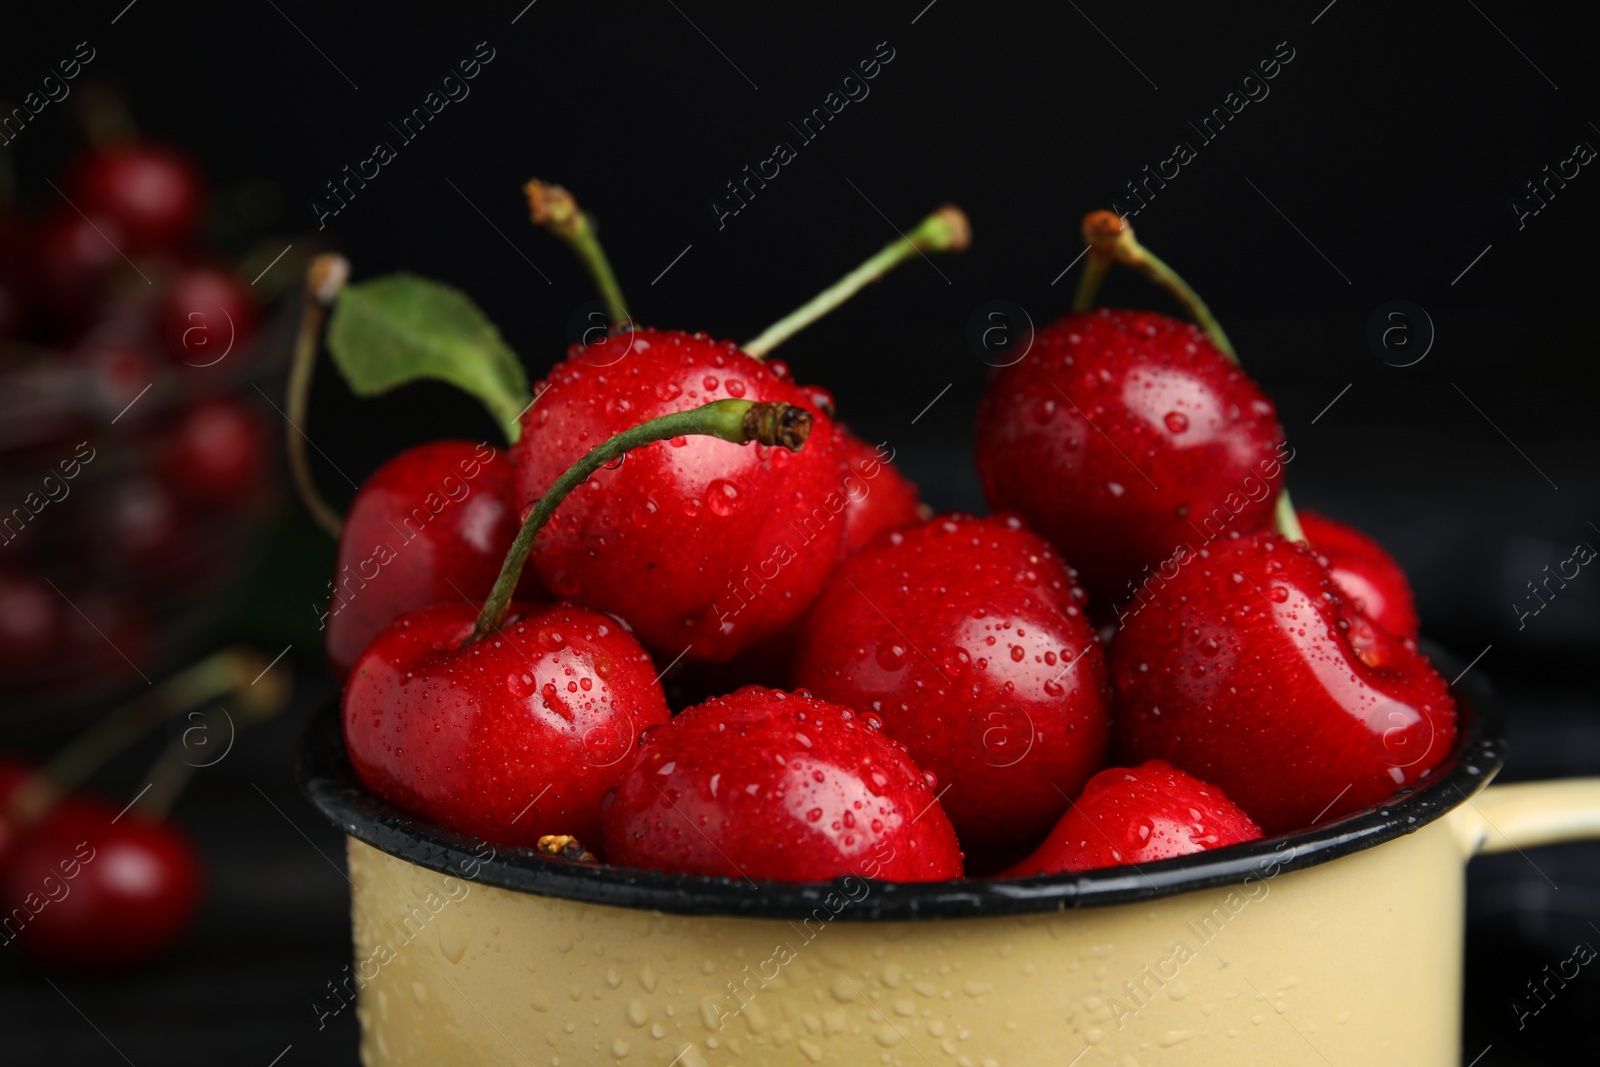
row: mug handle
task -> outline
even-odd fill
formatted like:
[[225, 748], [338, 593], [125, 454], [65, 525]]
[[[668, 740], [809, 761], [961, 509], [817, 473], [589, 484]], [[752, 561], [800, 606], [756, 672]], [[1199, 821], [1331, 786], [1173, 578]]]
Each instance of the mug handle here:
[[1490, 786], [1449, 814], [1465, 857], [1581, 839], [1600, 838], [1600, 777], [1591, 777]]

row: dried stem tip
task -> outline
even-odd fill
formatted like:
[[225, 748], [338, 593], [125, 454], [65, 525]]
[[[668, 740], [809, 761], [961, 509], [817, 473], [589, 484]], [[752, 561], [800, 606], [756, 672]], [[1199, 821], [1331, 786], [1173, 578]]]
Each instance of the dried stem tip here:
[[566, 240], [575, 238], [583, 224], [583, 217], [572, 194], [561, 186], [531, 179], [523, 187], [527, 197], [532, 221]]
[[1082, 228], [1083, 237], [1086, 244], [1096, 251], [1109, 255], [1113, 254], [1124, 232], [1130, 240], [1133, 235], [1132, 226], [1115, 213], [1108, 210], [1097, 210], [1087, 214], [1083, 219]]
[[756, 402], [743, 414], [743, 427], [746, 438], [761, 444], [783, 447], [793, 452], [799, 451], [810, 434], [813, 424], [813, 418], [810, 412], [786, 402]]
[[578, 838], [571, 835], [544, 835], [537, 840], [536, 849], [541, 854], [583, 862], [596, 862], [596, 857], [582, 845]]
[[343, 256], [333, 253], [320, 253], [312, 259], [307, 272], [307, 294], [322, 306], [331, 306], [347, 282], [350, 274], [350, 263]]

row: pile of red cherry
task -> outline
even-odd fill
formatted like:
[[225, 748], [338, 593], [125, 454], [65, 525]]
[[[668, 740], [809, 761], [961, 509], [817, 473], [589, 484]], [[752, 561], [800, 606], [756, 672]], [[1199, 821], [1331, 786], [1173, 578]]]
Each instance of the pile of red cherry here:
[[[430, 443], [393, 458], [359, 490], [343, 527], [326, 648], [340, 678], [345, 742], [356, 773], [375, 793], [433, 823], [514, 847], [576, 836], [600, 863], [750, 879], [825, 880], [851, 873], [900, 881], [1024, 875], [1154, 861], [1338, 819], [1419, 783], [1453, 748], [1456, 709], [1446, 684], [1418, 650], [1412, 598], [1400, 569], [1373, 541], [1333, 520], [1295, 515], [1281, 494], [1287, 453], [1273, 404], [1237, 365], [1223, 334], [1145, 311], [1077, 310], [1037, 333], [1026, 356], [994, 377], [979, 411], [976, 461], [994, 516], [925, 515], [912, 484], [836, 420], [826, 391], [800, 386], [766, 348], [624, 324], [627, 354], [576, 345], [538, 384], [509, 454], [460, 441]], [[598, 445], [655, 419], [727, 400], [777, 403], [809, 412], [809, 438], [783, 446], [688, 434], [647, 443], [594, 471], [563, 499], [556, 480]], [[1096, 213], [1096, 259], [1165, 270], [1115, 217]], [[665, 673], [717, 695], [672, 714], [661, 680]], [[442, 511], [424, 503], [454, 481], [469, 492]], [[560, 499], [529, 547], [522, 519]]]
[[240, 393], [260, 367], [251, 363], [260, 308], [250, 286], [197, 244], [209, 197], [204, 177], [187, 154], [128, 135], [94, 146], [68, 165], [37, 218], [0, 200], [0, 553], [0, 683], [22, 703], [60, 704], [56, 691], [90, 679], [134, 680], [164, 655], [170, 634], [201, 605], [215, 601], [237, 561], [253, 508], [269, 494], [269, 425]]

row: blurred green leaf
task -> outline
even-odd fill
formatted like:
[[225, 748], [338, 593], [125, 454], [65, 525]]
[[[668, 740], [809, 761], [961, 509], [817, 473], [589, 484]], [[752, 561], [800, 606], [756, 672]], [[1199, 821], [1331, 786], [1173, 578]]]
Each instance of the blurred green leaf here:
[[478, 398], [505, 430], [508, 440], [515, 442], [521, 432], [517, 417], [530, 401], [528, 382], [516, 354], [505, 344], [496, 328], [469, 297], [453, 287], [401, 272], [349, 286], [341, 292], [334, 309], [327, 340], [335, 364], [356, 395], [373, 396], [420, 379], [443, 380]]

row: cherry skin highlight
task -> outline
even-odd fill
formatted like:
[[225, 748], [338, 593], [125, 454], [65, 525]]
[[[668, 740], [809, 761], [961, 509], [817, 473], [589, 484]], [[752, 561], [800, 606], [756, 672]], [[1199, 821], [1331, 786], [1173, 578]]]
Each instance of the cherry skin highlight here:
[[345, 741], [355, 771], [366, 786], [390, 802], [436, 824], [502, 845], [533, 846], [544, 835], [571, 834], [595, 851], [600, 838], [600, 801], [620, 778], [643, 731], [670, 718], [653, 663], [631, 634], [614, 618], [570, 604], [536, 607], [517, 605], [497, 632], [469, 645], [479, 608], [458, 598], [402, 616], [372, 642], [358, 660], [345, 687], [342, 706]]
[[1288, 454], [1272, 401], [1195, 326], [1150, 312], [1101, 309], [1067, 316], [1037, 333], [1027, 357], [1001, 371], [985, 394], [978, 412], [976, 460], [987, 500], [994, 509], [1017, 513], [1079, 569], [1091, 597], [1108, 604], [1129, 600], [1146, 567], [1154, 571], [1182, 545], [1195, 546], [1224, 533], [1249, 533], [1269, 526]]
[[838, 558], [845, 531], [844, 467], [833, 422], [819, 407], [816, 394], [795, 387], [782, 366], [755, 361], [730, 343], [674, 332], [640, 330], [611, 337], [604, 346], [576, 348], [534, 389], [538, 399], [523, 417], [523, 434], [512, 450], [522, 506], [529, 506], [575, 461], [613, 435], [652, 418], [727, 398], [791, 402], [815, 413], [810, 435], [800, 452], [758, 445], [741, 446], [694, 435], [636, 449], [616, 468], [599, 471], [564, 502], [532, 547], [531, 565], [551, 592], [626, 619], [645, 645], [665, 657], [720, 662], [780, 631], [808, 608]]
[[1220, 788], [1269, 834], [1297, 830], [1359, 810], [1423, 780], [1453, 750], [1457, 714], [1447, 684], [1410, 642], [1393, 636], [1344, 600], [1323, 562], [1307, 547], [1268, 531], [1203, 548], [1134, 615], [1112, 642], [1111, 665], [1115, 694], [1115, 748], [1119, 761], [1134, 763], [1159, 758]]
[[231, 357], [244, 357], [255, 334], [259, 317], [259, 307], [249, 288], [232, 272], [214, 267], [203, 266], [186, 269], [174, 278], [158, 312], [157, 329], [168, 356], [175, 362], [192, 367], [215, 367]]
[[1419, 620], [1412, 591], [1403, 570], [1377, 542], [1353, 527], [1311, 512], [1301, 511], [1298, 516], [1307, 540], [1315, 551], [1327, 560], [1334, 581], [1345, 598], [1374, 621], [1398, 637], [1414, 639], [1419, 635]]
[[[365, 481], [350, 506], [342, 529], [325, 626], [325, 651], [336, 677], [344, 679], [371, 641], [403, 614], [437, 603], [467, 599], [479, 603], [488, 595], [519, 526], [509, 457], [486, 444], [446, 439], [414, 447], [389, 460]], [[537, 581], [525, 570], [518, 592], [519, 600], [543, 599]]]
[[952, 515], [885, 533], [843, 563], [805, 621], [794, 659], [793, 680], [819, 696], [883, 718], [885, 732], [907, 743], [913, 758], [948, 788], [941, 797], [974, 871], [981, 873], [1014, 863], [1045, 836], [1104, 758], [1109, 738], [1109, 688], [1101, 643], [1085, 617], [1074, 574], [1044, 541], [1012, 517], [977, 518]]
[[0, 900], [13, 917], [19, 907], [31, 916], [15, 937], [19, 948], [37, 960], [61, 969], [96, 972], [116, 970], [143, 963], [169, 950], [190, 926], [199, 906], [203, 877], [199, 857], [187, 838], [169, 825], [148, 822], [133, 811], [119, 816], [119, 808], [80, 796], [65, 798], [15, 842], [0, 880]]
[[131, 141], [86, 155], [74, 165], [69, 181], [75, 203], [89, 216], [101, 215], [115, 223], [125, 234], [131, 251], [144, 251], [171, 248], [189, 239], [197, 228], [205, 203], [206, 185], [198, 167], [187, 155], [155, 143]]
[[1019, 877], [1148, 863], [1260, 838], [1260, 828], [1219, 790], [1157, 759], [1136, 767], [1111, 767], [1096, 774], [1047, 838], [1029, 857], [1002, 873], [1002, 877]]
[[605, 840], [609, 861], [618, 865], [757, 880], [822, 881], [850, 875], [896, 881], [940, 880], [962, 876], [961, 851], [929, 780], [900, 745], [881, 734], [876, 718], [807, 695], [751, 686], [685, 710], [668, 725], [651, 734], [605, 808]]

